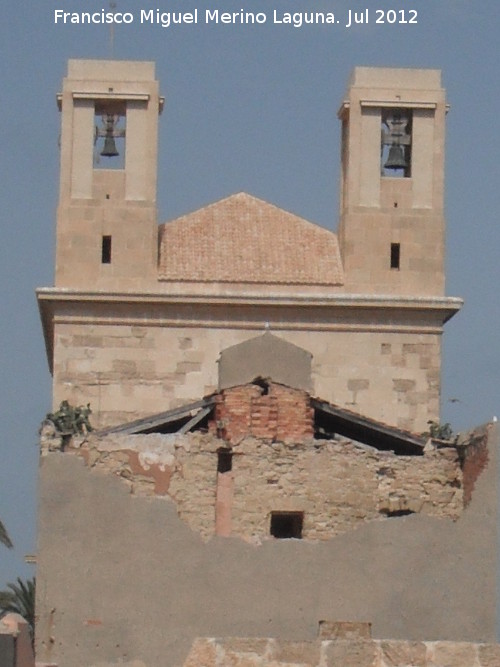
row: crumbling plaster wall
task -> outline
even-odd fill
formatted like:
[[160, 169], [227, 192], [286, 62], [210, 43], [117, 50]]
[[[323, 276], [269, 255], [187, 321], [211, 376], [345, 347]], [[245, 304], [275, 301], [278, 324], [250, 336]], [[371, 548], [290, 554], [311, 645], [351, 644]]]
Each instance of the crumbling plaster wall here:
[[[218, 474], [218, 452], [226, 443], [212, 434], [190, 433], [181, 435], [112, 435], [102, 438], [91, 436], [83, 442], [78, 440], [65, 451], [68, 456], [72, 453], [82, 456], [90, 468], [120, 477], [134, 495], [167, 495], [175, 504], [179, 518], [206, 541], [216, 533], [216, 505], [221, 477], [229, 478], [232, 489], [228, 533], [258, 543], [269, 538], [271, 511], [301, 512], [304, 516], [303, 539], [326, 540], [371, 521], [383, 520], [400, 513], [418, 513], [456, 520], [463, 512], [463, 481], [457, 449], [451, 447], [437, 448], [430, 446], [423, 456], [400, 456], [360, 445], [344, 439], [330, 441], [309, 439], [299, 442], [273, 442], [251, 437], [242, 438], [232, 449], [232, 470]], [[60, 437], [51, 438], [50, 427], [46, 427], [42, 439], [43, 451], [60, 448]]]
[[[218, 388], [218, 359], [224, 349], [261, 334], [264, 320], [275, 317], [279, 322], [282, 316], [277, 311], [265, 314], [255, 327], [235, 328], [229, 320], [219, 327], [200, 322], [198, 326], [157, 325], [162, 321], [160, 311], [154, 323], [138, 325], [99, 323], [56, 322], [54, 344], [54, 410], [64, 399], [75, 405], [91, 403], [94, 425], [102, 427], [122, 423], [194, 401]], [[374, 323], [368, 331], [357, 330], [356, 322], [334, 331], [329, 322], [319, 322], [314, 332], [308, 323], [293, 322], [288, 329], [285, 321], [274, 334], [312, 354], [312, 394], [392, 425], [417, 432], [426, 430], [428, 420], [438, 420], [440, 385], [440, 335], [436, 333], [414, 333], [415, 322], [409, 322], [405, 331], [388, 331], [386, 322], [381, 332]], [[246, 322], [249, 315], [244, 309], [231, 315]], [[307, 331], [293, 328], [307, 325]]]
[[[48, 452], [41, 458], [37, 596], [37, 625], [38, 660], [57, 662], [60, 667], [141, 660], [148, 667], [180, 666], [196, 636], [257, 636], [314, 639], [319, 619], [332, 618], [373, 621], [373, 636], [415, 640], [494, 641], [496, 617], [496, 429], [488, 428], [488, 463], [475, 480], [471, 502], [457, 521], [418, 514], [380, 521], [361, 522], [358, 528], [326, 540], [265, 540], [258, 546], [237, 538], [214, 537], [207, 542], [180, 517], [177, 504], [167, 496], [156, 495], [150, 483], [147, 496], [131, 493], [133, 483], [107, 472], [97, 463], [92, 471], [81, 457], [59, 452]], [[192, 487], [194, 467], [184, 480], [184, 494]], [[361, 461], [370, 460], [366, 453], [350, 452]], [[192, 443], [207, 436], [189, 436]], [[203, 511], [201, 495], [197, 507]]]

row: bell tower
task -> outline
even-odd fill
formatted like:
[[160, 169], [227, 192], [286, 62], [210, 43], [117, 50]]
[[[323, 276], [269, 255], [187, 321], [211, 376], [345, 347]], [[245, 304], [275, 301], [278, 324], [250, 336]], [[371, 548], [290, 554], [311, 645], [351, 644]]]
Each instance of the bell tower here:
[[446, 103], [439, 70], [372, 68], [360, 67], [353, 71], [347, 96], [339, 112], [342, 125], [342, 168], [339, 236], [347, 292], [425, 296], [440, 296], [444, 294], [444, 146]]
[[57, 223], [55, 286], [79, 289], [100, 289], [124, 291], [150, 286], [156, 281], [157, 263], [157, 212], [156, 208], [158, 117], [164, 101], [159, 95], [153, 62], [137, 62], [70, 60], [62, 91], [57, 98], [62, 117], [61, 127], [60, 188]]

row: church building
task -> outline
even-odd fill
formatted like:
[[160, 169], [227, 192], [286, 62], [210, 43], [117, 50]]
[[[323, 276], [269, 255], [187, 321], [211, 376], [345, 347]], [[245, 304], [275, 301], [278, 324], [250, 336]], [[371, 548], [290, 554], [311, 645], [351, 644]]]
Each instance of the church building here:
[[[342, 135], [339, 228], [336, 234], [247, 193], [237, 193], [159, 226], [156, 204], [157, 185], [158, 123], [164, 104], [151, 62], [71, 60], [58, 101], [62, 119], [60, 189], [56, 235], [55, 286], [37, 290], [49, 363], [53, 378], [53, 403], [90, 404], [96, 426], [111, 426], [197, 400], [220, 387], [218, 365], [222, 351], [270, 332], [274, 338], [304, 350], [311, 358], [310, 394], [400, 428], [422, 433], [430, 420], [439, 421], [442, 325], [460, 309], [462, 300], [445, 296], [444, 146], [447, 105], [439, 71], [356, 67], [339, 111]], [[274, 357], [282, 359], [274, 379], [280, 382], [288, 366], [281, 347]], [[256, 375], [270, 375], [264, 367]]]
[[439, 70], [355, 68], [338, 113], [341, 126], [339, 224], [337, 234], [243, 191], [171, 221], [158, 224], [157, 201], [158, 120], [164, 106], [152, 63], [71, 60], [58, 101], [62, 121], [60, 191], [57, 215], [55, 285], [37, 290], [53, 387], [53, 411], [41, 425], [36, 604], [36, 655], [39, 667], [434, 667], [499, 665], [497, 573], [498, 541], [498, 433], [493, 423], [456, 438], [428, 437], [429, 421], [439, 421], [441, 342], [444, 324], [461, 308], [462, 300], [445, 296], [444, 139], [447, 104]]

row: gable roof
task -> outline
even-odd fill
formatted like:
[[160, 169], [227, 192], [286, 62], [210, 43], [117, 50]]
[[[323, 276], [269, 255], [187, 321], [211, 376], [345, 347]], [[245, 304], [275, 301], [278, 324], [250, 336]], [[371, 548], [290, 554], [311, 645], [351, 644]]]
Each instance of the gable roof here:
[[[314, 430], [322, 440], [334, 438], [336, 434], [380, 450], [390, 450], [399, 455], [422, 455], [426, 441], [424, 437], [386, 424], [322, 400], [310, 396], [310, 404], [314, 411]], [[153, 433], [185, 433], [206, 426], [207, 419], [214, 417], [212, 413], [219, 397], [228, 390], [222, 390], [195, 402], [160, 413], [97, 431], [96, 435], [101, 437], [113, 434], [131, 435]], [[278, 384], [269, 379], [256, 378], [251, 384], [269, 383]]]
[[337, 238], [335, 234], [266, 202], [244, 193], [239, 193], [162, 225], [160, 231], [159, 279], [166, 281], [187, 281], [311, 285], [343, 285], [343, 274]]

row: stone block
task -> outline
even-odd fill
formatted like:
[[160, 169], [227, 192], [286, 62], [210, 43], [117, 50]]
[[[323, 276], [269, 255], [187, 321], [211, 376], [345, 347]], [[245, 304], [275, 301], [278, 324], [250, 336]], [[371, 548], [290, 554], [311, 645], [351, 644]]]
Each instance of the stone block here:
[[273, 653], [273, 659], [278, 663], [286, 663], [314, 665], [318, 665], [320, 661], [320, 643], [316, 641], [291, 641], [281, 642], [277, 641], [274, 646]]
[[136, 362], [131, 360], [121, 359], [116, 359], [112, 361], [112, 371], [122, 374], [127, 377], [134, 376], [137, 374], [137, 369]]
[[477, 648], [474, 644], [462, 642], [435, 642], [429, 652], [430, 653], [431, 663], [437, 667], [477, 667]]
[[366, 640], [351, 641], [345, 640], [339, 640], [331, 643], [324, 648], [324, 663], [325, 667], [363, 667], [378, 667], [379, 663], [379, 651], [378, 646], [374, 641]]
[[84, 335], [74, 335], [72, 341], [73, 347], [103, 347], [103, 340], [102, 336]]
[[318, 635], [320, 639], [369, 639], [371, 636], [371, 623], [367, 622], [328, 621], [324, 620], [319, 622], [319, 631]]
[[364, 390], [368, 389], [370, 385], [370, 381], [367, 379], [349, 379], [347, 384], [349, 391], [357, 391]]
[[422, 642], [394, 641], [381, 641], [380, 646], [383, 660], [386, 667], [408, 667], [409, 664], [412, 667], [427, 667], [426, 654], [427, 652], [426, 645]]
[[182, 350], [190, 349], [193, 345], [193, 342], [191, 337], [180, 337], [179, 340], [179, 348]]
[[205, 639], [196, 639], [185, 662], [183, 667], [215, 667], [217, 663], [216, 648], [215, 642], [213, 640]]
[[500, 666], [500, 644], [481, 644], [477, 647], [480, 667], [496, 667]]
[[218, 658], [217, 667], [262, 667], [263, 663], [262, 657], [259, 654], [243, 652], [245, 653], [234, 652], [226, 649], [223, 655]]
[[182, 361], [177, 364], [176, 369], [176, 373], [183, 374], [193, 372], [197, 372], [201, 371], [202, 367], [201, 362], [187, 361]]
[[261, 655], [265, 654], [269, 647], [273, 642], [266, 638], [228, 637], [223, 639], [223, 646], [225, 651], [231, 651], [235, 653], [253, 653]]
[[401, 379], [393, 379], [393, 383], [394, 391], [398, 392], [405, 393], [415, 388], [416, 384], [416, 381], [412, 379], [407, 379], [403, 378]]
[[402, 368], [406, 367], [406, 357], [403, 355], [392, 355], [391, 358], [391, 365], [395, 368]]

